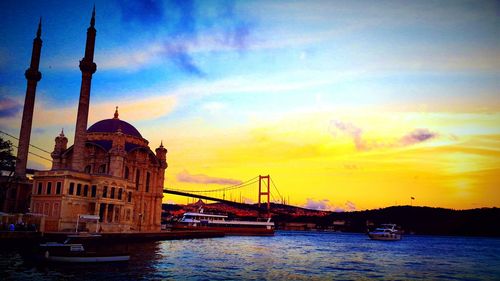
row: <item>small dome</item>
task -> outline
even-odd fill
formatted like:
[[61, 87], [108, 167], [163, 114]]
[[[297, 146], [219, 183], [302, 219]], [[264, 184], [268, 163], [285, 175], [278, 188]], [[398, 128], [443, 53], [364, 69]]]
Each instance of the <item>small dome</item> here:
[[95, 133], [99, 132], [104, 133], [114, 133], [120, 130], [124, 134], [138, 137], [143, 138], [139, 132], [135, 127], [128, 123], [117, 118], [107, 119], [99, 121], [88, 128], [87, 133]]

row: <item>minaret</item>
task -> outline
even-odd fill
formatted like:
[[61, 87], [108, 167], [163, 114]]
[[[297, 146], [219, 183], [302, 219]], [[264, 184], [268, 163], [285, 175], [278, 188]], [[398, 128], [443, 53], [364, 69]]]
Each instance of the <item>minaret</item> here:
[[95, 63], [93, 62], [96, 32], [95, 26], [95, 5], [94, 7], [90, 24], [90, 26], [87, 30], [87, 35], [85, 53], [84, 57], [80, 62], [79, 66], [82, 73], [82, 79], [76, 124], [72, 162], [72, 169], [78, 171], [84, 171], [84, 157], [87, 125], [88, 119], [91, 82], [92, 76], [95, 72], [97, 67]]
[[24, 178], [26, 175], [26, 170], [32, 124], [36, 90], [37, 84], [41, 78], [41, 74], [39, 71], [39, 64], [42, 44], [41, 35], [41, 17], [40, 19], [36, 37], [33, 42], [33, 46], [30, 67], [26, 70], [25, 75], [27, 82], [27, 86], [24, 106], [19, 139], [15, 172], [17, 176]]
[[161, 184], [163, 185], [164, 172], [165, 170], [168, 166], [166, 159], [167, 150], [168, 149], [164, 148], [162, 141], [159, 147], [155, 150], [157, 158], [160, 160], [160, 167], [163, 171], [161, 174]]
[[52, 170], [58, 169], [62, 169], [62, 165], [61, 161], [62, 155], [67, 148], [68, 139], [64, 136], [64, 131], [62, 130], [60, 134], [55, 139], [55, 144], [54, 149], [51, 155], [53, 159], [52, 164]]

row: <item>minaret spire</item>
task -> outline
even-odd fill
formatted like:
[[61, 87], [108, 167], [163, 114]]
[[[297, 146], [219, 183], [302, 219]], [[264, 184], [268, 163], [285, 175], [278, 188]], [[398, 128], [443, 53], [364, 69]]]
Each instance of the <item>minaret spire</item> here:
[[80, 171], [84, 171], [84, 155], [89, 108], [91, 84], [92, 75], [96, 72], [97, 66], [93, 61], [95, 44], [96, 30], [94, 27], [95, 23], [95, 4], [94, 6], [89, 28], [87, 30], [87, 36], [84, 56], [80, 62], [79, 66], [82, 73], [82, 77], [77, 117], [75, 132], [72, 166], [72, 170]]
[[41, 31], [42, 17], [40, 17], [38, 28], [37, 33], [37, 38], [41, 38]]
[[42, 45], [41, 34], [41, 17], [40, 19], [37, 32], [37, 36], [33, 41], [33, 46], [30, 67], [26, 70], [25, 75], [27, 82], [27, 86], [26, 93], [19, 139], [15, 172], [17, 176], [24, 178], [26, 175], [26, 170], [30, 139], [32, 126], [33, 114], [37, 84], [41, 79], [41, 74], [39, 70], [39, 65]]
[[94, 3], [92, 15], [90, 23], [90, 26], [93, 27], [95, 26], [95, 5]]

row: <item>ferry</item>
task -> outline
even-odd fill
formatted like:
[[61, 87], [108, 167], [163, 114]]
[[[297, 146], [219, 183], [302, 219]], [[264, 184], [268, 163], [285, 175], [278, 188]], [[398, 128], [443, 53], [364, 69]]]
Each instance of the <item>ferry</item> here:
[[400, 232], [395, 224], [382, 224], [382, 225], [374, 230], [368, 232], [368, 236], [373, 240], [392, 241], [396, 241], [401, 240], [402, 236]]
[[66, 240], [62, 243], [58, 242], [51, 242], [41, 243], [39, 246], [39, 257], [43, 260], [53, 262], [83, 263], [106, 262], [115, 262], [128, 261], [130, 256], [126, 248], [122, 245], [105, 244], [100, 241], [101, 235], [96, 234], [92, 234], [78, 233], [80, 234], [68, 235]]
[[180, 220], [172, 225], [172, 228], [178, 230], [210, 230], [223, 232], [225, 235], [258, 236], [270, 236], [274, 235], [274, 222], [271, 222], [271, 217], [264, 221], [253, 221], [233, 220], [229, 220], [227, 215], [221, 215], [204, 213], [202, 211], [198, 212], [186, 212]]

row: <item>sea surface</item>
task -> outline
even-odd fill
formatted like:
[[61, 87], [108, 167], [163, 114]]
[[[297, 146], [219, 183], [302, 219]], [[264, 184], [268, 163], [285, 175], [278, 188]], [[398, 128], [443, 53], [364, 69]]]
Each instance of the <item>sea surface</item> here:
[[130, 262], [118, 264], [114, 263], [102, 264], [39, 264], [21, 254], [17, 249], [0, 249], [0, 280], [364, 280], [368, 279], [391, 280], [500, 280], [500, 238], [424, 236], [404, 236], [403, 240], [394, 242], [374, 241], [368, 239], [367, 235], [323, 232], [296, 232], [278, 231], [274, 237], [231, 237], [204, 239], [166, 241], [130, 244], [133, 251]]

